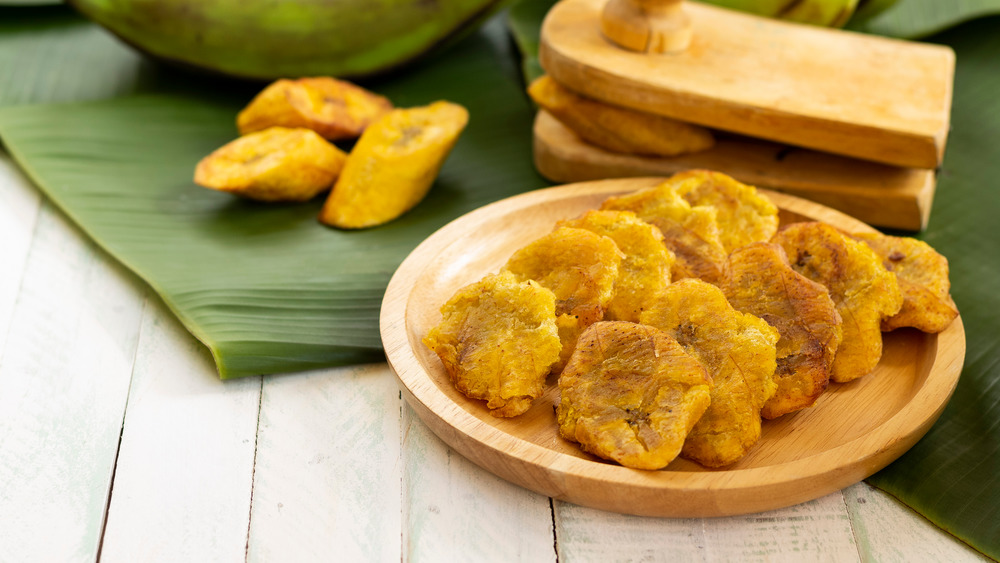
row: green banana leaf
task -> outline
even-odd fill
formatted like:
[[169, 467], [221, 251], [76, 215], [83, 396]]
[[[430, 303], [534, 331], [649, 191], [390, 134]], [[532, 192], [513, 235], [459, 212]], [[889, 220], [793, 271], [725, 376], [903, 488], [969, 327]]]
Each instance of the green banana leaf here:
[[545, 73], [540, 64], [538, 57], [541, 23], [551, 7], [556, 4], [558, 0], [522, 0], [508, 9], [508, 27], [520, 53], [522, 71], [527, 82], [532, 81]]
[[1000, 0], [899, 0], [896, 4], [885, 11], [869, 19], [852, 19], [846, 27], [852, 30], [895, 37], [912, 39], [923, 38], [946, 30], [958, 24], [981, 17], [1000, 13]]
[[327, 228], [315, 221], [323, 198], [302, 205], [262, 205], [198, 187], [191, 182], [194, 166], [203, 156], [236, 136], [234, 116], [253, 94], [253, 88], [210, 89], [211, 95], [180, 92], [65, 105], [14, 106], [0, 109], [0, 135], [11, 153], [46, 194], [103, 247], [149, 283], [195, 336], [210, 348], [223, 378], [371, 361], [382, 357], [377, 321], [380, 301], [389, 277], [408, 252], [440, 226], [463, 213], [497, 199], [546, 185], [531, 165], [530, 111], [517, 80], [519, 75], [499, 20], [488, 33], [474, 35], [446, 54], [415, 70], [371, 86], [403, 107], [447, 99], [465, 105], [473, 116], [427, 199], [403, 218], [379, 228], [349, 233]]
[[508, 11], [508, 26], [512, 37], [516, 43], [522, 60], [522, 72], [527, 82], [532, 81], [545, 73], [540, 64], [538, 58], [540, 35], [540, 24], [549, 10], [556, 2], [555, 0], [524, 0], [512, 6]]
[[150, 64], [101, 29], [87, 22], [63, 5], [19, 8], [0, 7], [0, 105], [84, 100], [105, 98], [133, 92], [149, 87]]
[[[5, 10], [0, 19], [0, 104], [97, 98], [136, 92], [159, 94], [81, 104], [0, 109], [0, 137], [44, 191], [98, 242], [150, 282], [190, 328], [195, 321], [216, 338], [221, 369], [227, 377], [323, 362], [348, 362], [378, 354], [375, 332], [376, 291], [401, 256], [446, 219], [493, 199], [544, 185], [530, 165], [530, 112], [507, 40], [495, 22], [446, 55], [371, 87], [389, 94], [399, 105], [422, 103], [443, 96], [468, 105], [472, 122], [427, 201], [397, 223], [352, 235], [319, 227], [313, 219], [320, 203], [271, 207], [242, 202], [190, 185], [190, 172], [197, 158], [234, 135], [232, 113], [250, 95], [251, 87], [194, 79], [138, 58], [96, 29], [54, 7], [48, 17], [38, 11], [34, 20], [10, 23]], [[905, 457], [869, 479], [983, 552], [1000, 559], [1000, 368], [999, 317], [1000, 242], [992, 226], [1000, 205], [993, 191], [1000, 175], [1000, 157], [994, 141], [1000, 126], [1000, 73], [995, 72], [1000, 50], [996, 19], [970, 23], [934, 39], [954, 46], [958, 54], [953, 130], [929, 227], [921, 236], [951, 259], [953, 294], [963, 314], [968, 340], [967, 360], [958, 389], [938, 424]], [[289, 319], [281, 332], [263, 326], [264, 340], [255, 340], [257, 320]], [[352, 350], [332, 348], [337, 331], [349, 331]], [[533, 29], [536, 42], [539, 17], [520, 27], [519, 42]], [[46, 33], [46, 41], [36, 41], [30, 29]], [[332, 275], [345, 286], [324, 285]], [[244, 281], [260, 277], [281, 285]], [[322, 315], [313, 309], [318, 300], [324, 301]], [[352, 258], [363, 254], [369, 266]], [[510, 15], [514, 23], [523, 5]]]
[[952, 128], [929, 226], [921, 237], [950, 259], [952, 292], [966, 326], [967, 354], [960, 382], [941, 419], [917, 445], [895, 463], [869, 479], [870, 483], [891, 493], [944, 528], [995, 559], [1000, 559], [1000, 338], [1000, 240], [994, 224], [1000, 215], [1000, 150], [996, 139], [1000, 126], [1000, 37], [997, 17], [968, 23], [933, 39], [956, 49], [957, 58]]

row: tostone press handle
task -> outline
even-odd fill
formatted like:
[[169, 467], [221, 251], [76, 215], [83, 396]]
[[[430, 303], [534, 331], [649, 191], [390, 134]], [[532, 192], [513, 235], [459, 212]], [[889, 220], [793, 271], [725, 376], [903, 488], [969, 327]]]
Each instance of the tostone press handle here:
[[675, 53], [683, 51], [688, 47], [692, 35], [690, 18], [683, 10], [683, 0], [609, 0], [605, 6], [601, 20], [601, 29], [605, 36], [620, 46], [633, 51], [653, 53]]

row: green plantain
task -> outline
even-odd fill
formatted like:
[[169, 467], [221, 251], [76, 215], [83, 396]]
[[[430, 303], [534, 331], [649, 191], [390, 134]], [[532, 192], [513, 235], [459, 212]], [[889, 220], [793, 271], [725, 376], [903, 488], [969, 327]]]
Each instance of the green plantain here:
[[708, 3], [769, 17], [777, 18], [815, 25], [834, 27], [841, 27], [847, 23], [857, 7], [859, 0], [706, 0]]
[[897, 0], [860, 0], [852, 22], [859, 22], [866, 21], [873, 18], [892, 7], [899, 1]]
[[278, 78], [323, 75], [342, 77], [358, 77], [382, 73], [406, 64], [480, 23], [507, 0], [88, 0], [68, 0], [78, 11], [137, 48], [160, 59], [234, 76], [266, 80]]

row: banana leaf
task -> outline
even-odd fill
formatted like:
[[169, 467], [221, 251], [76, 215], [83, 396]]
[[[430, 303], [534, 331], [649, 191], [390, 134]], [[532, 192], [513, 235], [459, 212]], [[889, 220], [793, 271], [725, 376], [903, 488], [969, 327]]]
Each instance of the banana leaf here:
[[943, 31], [963, 22], [986, 16], [1000, 13], [1000, 0], [899, 0], [895, 5], [871, 18], [853, 19], [847, 25], [848, 29], [870, 33], [909, 39], [924, 38]]
[[153, 88], [151, 65], [96, 26], [87, 22], [65, 6], [13, 7], [0, 6], [0, 105], [101, 99]]
[[211, 349], [223, 378], [365, 362], [382, 357], [377, 313], [388, 279], [408, 252], [440, 226], [463, 213], [497, 199], [546, 185], [531, 164], [531, 112], [516, 80], [519, 75], [500, 21], [489, 32], [472, 36], [446, 54], [414, 70], [372, 86], [402, 107], [448, 99], [468, 107], [471, 120], [426, 200], [401, 219], [379, 228], [349, 233], [324, 227], [315, 220], [323, 198], [299, 205], [262, 205], [195, 186], [191, 179], [195, 164], [206, 154], [236, 136], [234, 117], [254, 92], [238, 88], [197, 95], [182, 92], [62, 105], [13, 106], [0, 109], [0, 135], [11, 153], [47, 195], [104, 248], [150, 284], [196, 337]]
[[1000, 198], [997, 193], [1000, 176], [1000, 150], [996, 139], [1000, 126], [1000, 76], [997, 63], [1000, 59], [1000, 17], [970, 22], [932, 39], [955, 48], [957, 56], [952, 128], [929, 225], [921, 238], [949, 257], [953, 295], [966, 325], [967, 347], [965, 366], [955, 393], [939, 421], [915, 447], [889, 467], [870, 478], [868, 482], [892, 494], [945, 529], [994, 559], [1000, 559], [1000, 339], [1000, 290], [1000, 237], [996, 235], [995, 220], [1000, 214]]
[[517, 45], [522, 62], [522, 72], [527, 82], [529, 83], [545, 73], [540, 64], [538, 57], [541, 23], [550, 8], [555, 4], [557, 0], [524, 0], [512, 6], [508, 11], [508, 26], [512, 36]]

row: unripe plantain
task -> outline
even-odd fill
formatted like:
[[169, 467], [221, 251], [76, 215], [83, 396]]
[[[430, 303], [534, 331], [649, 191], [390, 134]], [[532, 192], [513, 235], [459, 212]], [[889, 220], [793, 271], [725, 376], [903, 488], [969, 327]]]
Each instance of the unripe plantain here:
[[260, 79], [324, 75], [355, 77], [381, 73], [407, 63], [478, 23], [502, 5], [506, 0], [87, 0], [68, 0], [72, 5], [85, 16], [110, 30], [131, 45], [158, 58], [229, 75]]
[[765, 16], [822, 26], [840, 27], [847, 23], [858, 4], [858, 0], [706, 0], [707, 2], [720, 6]]

